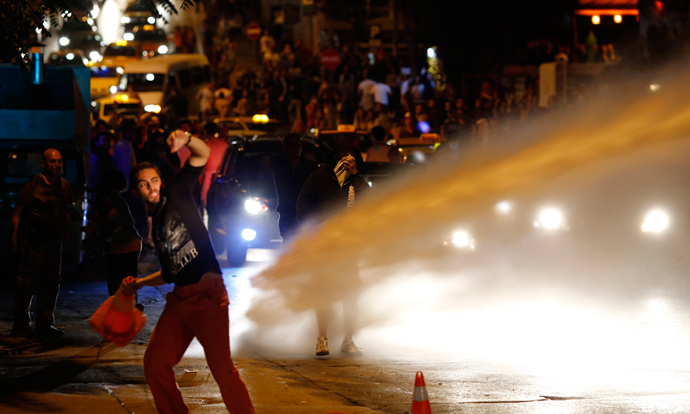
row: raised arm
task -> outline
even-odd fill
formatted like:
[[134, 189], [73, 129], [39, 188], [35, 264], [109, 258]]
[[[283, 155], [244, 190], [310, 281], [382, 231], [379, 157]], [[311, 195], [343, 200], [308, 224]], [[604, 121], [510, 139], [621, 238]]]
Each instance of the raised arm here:
[[194, 137], [190, 134], [181, 130], [177, 130], [170, 134], [167, 141], [171, 151], [171, 153], [174, 153], [184, 146], [188, 147], [191, 153], [191, 154], [187, 162], [194, 167], [200, 167], [206, 165], [207, 162], [210, 155], [210, 149], [205, 142], [198, 138]]

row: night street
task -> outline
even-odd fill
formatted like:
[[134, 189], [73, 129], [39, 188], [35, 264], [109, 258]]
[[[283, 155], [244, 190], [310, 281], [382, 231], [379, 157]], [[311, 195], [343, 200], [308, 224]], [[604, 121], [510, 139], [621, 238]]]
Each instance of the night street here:
[[0, 414], [56, 413], [83, 414], [365, 414], [651, 414], [690, 414], [690, 76], [690, 2], [683, 0], [547, 0], [480, 2], [431, 0], [0, 0], [0, 291]]
[[[634, 360], [625, 365], [601, 367], [592, 371], [589, 366], [575, 367], [567, 364], [568, 355], [561, 355], [561, 365], [543, 366], [533, 363], [527, 366], [466, 354], [432, 356], [422, 350], [402, 351], [403, 347], [366, 337], [377, 332], [368, 328], [359, 337], [366, 356], [359, 358], [344, 358], [334, 351], [330, 357], [314, 357], [311, 338], [305, 338], [303, 352], [275, 352], [276, 344], [267, 344], [271, 351], [258, 344], [235, 343], [240, 339], [233, 335], [234, 358], [259, 413], [381, 413], [402, 414], [411, 408], [415, 371], [423, 371], [433, 413], [613, 413], [683, 413], [690, 402], [690, 373], [681, 368], [649, 369]], [[131, 344], [121, 348], [102, 340], [87, 325], [87, 318], [107, 295], [104, 281], [68, 282], [64, 284], [57, 308], [58, 326], [68, 332], [63, 339], [37, 340], [9, 338], [11, 293], [6, 290], [1, 293], [0, 350], [2, 391], [0, 405], [2, 413], [52, 412], [57, 413], [155, 413], [155, 407], [143, 376], [142, 359], [145, 345], [164, 304], [163, 296], [171, 287], [143, 289], [140, 293], [148, 318], [147, 325]], [[175, 370], [180, 388], [193, 413], [220, 413], [226, 411], [199, 347], [195, 341]], [[241, 330], [247, 321], [241, 313], [250, 289], [249, 278], [257, 269], [224, 268], [225, 281], [235, 304], [231, 309], [233, 323]], [[494, 336], [510, 343], [520, 332], [498, 332]], [[477, 339], [458, 332], [458, 341], [472, 342]], [[668, 321], [678, 325], [684, 321]], [[414, 337], [415, 342], [426, 342]]]

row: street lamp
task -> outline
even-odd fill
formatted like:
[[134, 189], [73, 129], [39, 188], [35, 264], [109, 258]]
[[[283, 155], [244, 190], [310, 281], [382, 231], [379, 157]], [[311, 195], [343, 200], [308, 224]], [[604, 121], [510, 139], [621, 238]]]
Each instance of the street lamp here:
[[592, 22], [595, 26], [596, 25], [600, 24], [600, 16], [598, 15], [593, 15], [592, 18]]

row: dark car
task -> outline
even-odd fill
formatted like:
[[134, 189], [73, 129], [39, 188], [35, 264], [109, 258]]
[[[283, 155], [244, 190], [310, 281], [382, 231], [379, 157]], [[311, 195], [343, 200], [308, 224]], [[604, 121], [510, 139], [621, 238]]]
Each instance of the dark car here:
[[46, 64], [57, 66], [86, 66], [88, 61], [82, 51], [78, 49], [66, 49], [51, 53], [46, 60]]
[[[282, 242], [278, 227], [277, 199], [273, 177], [273, 168], [277, 161], [286, 157], [281, 140], [275, 137], [261, 137], [254, 139], [237, 141], [227, 149], [218, 175], [210, 187], [207, 200], [209, 232], [218, 255], [227, 250], [227, 260], [232, 265], [238, 265], [245, 261], [248, 248], [279, 248]], [[325, 162], [325, 156], [320, 147], [312, 140], [304, 138], [302, 142], [303, 155], [319, 163]]]
[[74, 202], [68, 209], [70, 217], [70, 232], [68, 240], [63, 244], [63, 264], [74, 265], [80, 263], [82, 247], [81, 243], [82, 235], [81, 229], [84, 224], [84, 213], [87, 208], [85, 196], [86, 184], [85, 165], [83, 153], [73, 145], [62, 145], [54, 143], [43, 145], [19, 145], [0, 147], [0, 172], [2, 176], [0, 183], [0, 236], [5, 246], [0, 251], [0, 262], [7, 263], [16, 260], [16, 256], [10, 247], [11, 220], [19, 193], [29, 179], [42, 171], [41, 160], [44, 151], [51, 147], [58, 149], [63, 157], [63, 177], [69, 182], [72, 189]]
[[131, 32], [127, 32], [123, 35], [123, 39], [127, 41], [136, 41], [140, 43], [144, 57], [152, 57], [161, 54], [166, 54], [169, 52], [167, 35], [164, 30], [148, 23], [144, 25], [138, 25], [133, 27]]
[[92, 30], [81, 30], [79, 31], [75, 31], [68, 34], [63, 34], [59, 39], [59, 43], [62, 49], [80, 49], [91, 61], [100, 61], [101, 57], [100, 53], [104, 43], [100, 34]]
[[[286, 157], [280, 138], [260, 137], [246, 142], [240, 141], [228, 147], [218, 176], [211, 185], [208, 195], [208, 227], [217, 255], [227, 250], [227, 261], [232, 265], [238, 265], [244, 262], [249, 248], [280, 248], [282, 241], [279, 231], [276, 193], [273, 178], [273, 167], [277, 161]], [[360, 172], [371, 187], [377, 189], [391, 177], [398, 176], [411, 168], [409, 164], [395, 163], [366, 163], [362, 164]], [[320, 164], [325, 163], [329, 156], [328, 152], [313, 139], [302, 138], [302, 155]]]

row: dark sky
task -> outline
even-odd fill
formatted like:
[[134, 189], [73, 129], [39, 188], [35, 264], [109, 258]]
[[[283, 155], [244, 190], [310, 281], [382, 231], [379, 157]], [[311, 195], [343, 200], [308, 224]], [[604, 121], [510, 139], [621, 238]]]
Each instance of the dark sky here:
[[528, 41], [547, 39], [558, 42], [571, 43], [573, 34], [569, 18], [577, 3], [575, 0], [491, 1], [426, 0], [422, 2], [411, 0], [411, 12], [418, 17], [418, 40], [425, 44], [437, 44], [447, 66], [463, 72], [491, 72], [506, 63], [526, 63], [525, 49]]

